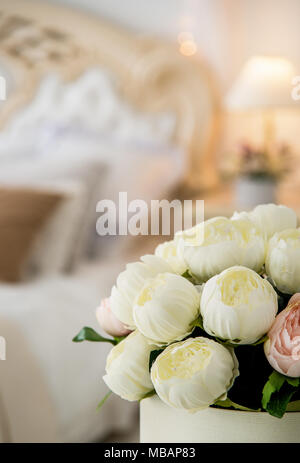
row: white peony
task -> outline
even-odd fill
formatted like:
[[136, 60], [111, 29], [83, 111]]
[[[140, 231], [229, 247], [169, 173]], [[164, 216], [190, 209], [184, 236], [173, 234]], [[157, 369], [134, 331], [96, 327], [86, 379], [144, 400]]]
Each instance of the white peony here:
[[133, 311], [134, 322], [137, 327], [146, 337], [159, 344], [167, 344], [176, 340], [181, 340], [193, 331], [193, 323], [199, 315], [199, 306], [200, 298], [199, 293], [192, 283], [183, 277], [175, 274], [166, 273], [157, 275], [157, 276], [147, 281], [136, 298]]
[[270, 240], [268, 244], [266, 263], [266, 271], [273, 281], [275, 285], [281, 292], [291, 294], [300, 292], [300, 228], [296, 229], [289, 229], [275, 234]]
[[128, 264], [127, 263], [126, 270], [120, 273], [117, 279], [116, 285], [112, 289], [110, 302], [112, 311], [117, 318], [126, 325], [131, 328], [135, 327], [132, 313], [134, 300], [147, 279], [155, 276], [160, 273], [173, 271], [166, 261], [156, 256], [150, 255], [146, 255], [141, 257], [141, 261]]
[[232, 221], [239, 232], [241, 236], [240, 246], [241, 258], [239, 264], [240, 265], [247, 267], [257, 272], [261, 271], [265, 261], [266, 253], [266, 249], [267, 243], [265, 238], [258, 227], [250, 220], [245, 217], [241, 217]]
[[181, 342], [172, 344], [163, 351], [156, 359], [151, 369], [151, 378], [155, 389], [161, 400], [172, 407], [188, 410], [192, 412], [205, 408], [219, 400], [225, 400], [227, 396], [227, 391], [232, 385], [238, 373], [238, 363], [233, 350], [225, 347], [215, 341], [202, 337], [190, 338]]
[[237, 344], [250, 344], [254, 343], [268, 331], [274, 321], [278, 308], [277, 295], [271, 284], [266, 280], [262, 278], [255, 272], [247, 268], [239, 266], [234, 266], [211, 278], [205, 285], [201, 296], [200, 307], [201, 314], [203, 318], [203, 325], [206, 332], [212, 335]]
[[102, 378], [110, 390], [124, 399], [131, 401], [140, 400], [153, 389], [149, 371], [149, 365], [150, 353], [155, 347], [149, 343], [143, 335], [136, 330], [115, 346], [111, 350], [107, 358], [106, 367], [106, 375]]
[[181, 275], [187, 270], [187, 266], [180, 251], [176, 240], [172, 240], [160, 244], [156, 247], [155, 251], [155, 255], [163, 259], [168, 262], [174, 272]]
[[[224, 217], [217, 217], [199, 224], [193, 227], [194, 233], [194, 238], [191, 238], [191, 230], [188, 230], [179, 236], [179, 244], [183, 249], [183, 255], [190, 271], [194, 275], [198, 281], [205, 281], [225, 269], [234, 265], [243, 265], [259, 272], [264, 264], [266, 248], [266, 242], [260, 231], [248, 218], [240, 218], [236, 220], [231, 220]], [[203, 237], [202, 241], [199, 245], [199, 235]]]
[[235, 213], [232, 218], [238, 218], [247, 216], [261, 231], [267, 239], [271, 237], [274, 233], [282, 231], [289, 228], [297, 228], [297, 218], [296, 214], [292, 209], [282, 205], [276, 205], [271, 203], [269, 204], [264, 204], [256, 206], [252, 211], [248, 212]]

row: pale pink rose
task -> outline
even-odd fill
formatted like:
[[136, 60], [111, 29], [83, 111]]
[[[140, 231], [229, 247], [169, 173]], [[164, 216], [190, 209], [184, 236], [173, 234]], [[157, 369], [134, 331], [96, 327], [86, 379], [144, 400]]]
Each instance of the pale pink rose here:
[[291, 297], [287, 306], [280, 314], [278, 314], [268, 334], [269, 339], [265, 343], [264, 349], [267, 358], [272, 367], [280, 373], [292, 377], [300, 377], [300, 292]]
[[102, 299], [100, 306], [96, 310], [96, 316], [98, 321], [100, 325], [104, 331], [112, 336], [120, 337], [128, 335], [131, 331], [119, 320], [116, 317], [111, 310], [110, 303], [110, 298]]

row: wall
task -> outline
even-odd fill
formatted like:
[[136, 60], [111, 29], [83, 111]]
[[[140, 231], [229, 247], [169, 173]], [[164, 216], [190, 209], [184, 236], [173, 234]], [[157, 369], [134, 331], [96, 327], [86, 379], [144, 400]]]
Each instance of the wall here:
[[179, 30], [182, 29], [185, 17], [188, 16], [190, 25], [199, 46], [200, 53], [206, 57], [216, 71], [222, 88], [224, 92], [230, 85], [234, 77], [245, 60], [252, 54], [282, 54], [291, 58], [300, 69], [300, 30], [299, 26], [300, 8], [300, 0], [47, 0], [49, 1], [77, 7], [94, 12], [104, 17], [137, 31], [137, 33], [164, 36], [175, 40]]
[[[299, 25], [300, 11], [300, 0], [47, 0], [76, 7], [95, 12], [101, 16], [134, 30], [141, 34], [147, 34], [167, 37], [175, 41], [179, 31], [183, 29], [186, 18], [198, 44], [199, 53], [206, 59], [214, 70], [222, 93], [226, 94], [239, 70], [248, 57], [255, 54], [274, 54], [283, 55], [291, 59], [296, 67], [297, 74], [300, 74], [300, 29]], [[228, 117], [226, 121], [227, 125], [224, 134], [222, 156], [238, 139], [246, 138], [260, 142], [261, 133], [260, 118], [252, 119], [232, 117]], [[300, 117], [294, 113], [277, 116], [280, 139], [291, 141], [300, 154], [300, 141], [298, 136]]]

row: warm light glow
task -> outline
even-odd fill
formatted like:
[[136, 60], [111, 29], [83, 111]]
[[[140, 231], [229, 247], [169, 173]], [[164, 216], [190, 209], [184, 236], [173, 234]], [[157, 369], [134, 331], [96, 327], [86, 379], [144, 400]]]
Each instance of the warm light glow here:
[[281, 57], [259, 56], [254, 56], [247, 61], [238, 77], [227, 98], [227, 106], [233, 109], [262, 108], [264, 107], [289, 106], [293, 104], [291, 96], [292, 84], [292, 80], [295, 75], [295, 71], [293, 65], [286, 59]]
[[177, 39], [180, 44], [181, 44], [186, 41], [193, 41], [193, 34], [191, 32], [185, 31], [183, 31], [179, 33]]
[[248, 79], [260, 79], [265, 81], [270, 80], [272, 83], [276, 81], [279, 85], [281, 82], [285, 83], [292, 73], [293, 68], [291, 63], [285, 59], [280, 57], [275, 57], [255, 56], [249, 60], [246, 64], [244, 68], [244, 72]]
[[182, 55], [186, 56], [190, 56], [194, 55], [197, 51], [197, 46], [194, 40], [184, 40], [180, 45], [179, 50]]

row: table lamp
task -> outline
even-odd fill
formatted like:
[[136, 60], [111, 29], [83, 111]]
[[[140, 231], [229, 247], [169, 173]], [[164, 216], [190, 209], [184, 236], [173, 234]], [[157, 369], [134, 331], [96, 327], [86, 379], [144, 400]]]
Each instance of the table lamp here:
[[286, 59], [281, 57], [263, 56], [254, 56], [249, 59], [243, 67], [241, 71], [229, 92], [225, 100], [225, 104], [228, 109], [232, 111], [249, 111], [256, 110], [260, 111], [263, 117], [264, 137], [264, 147], [269, 152], [272, 148], [275, 137], [274, 116], [274, 110], [277, 109], [295, 106], [295, 102], [291, 96], [292, 86], [292, 80], [296, 74], [292, 63]]

